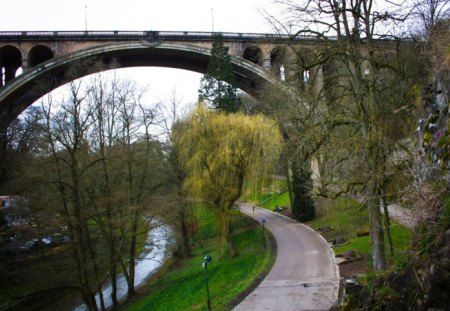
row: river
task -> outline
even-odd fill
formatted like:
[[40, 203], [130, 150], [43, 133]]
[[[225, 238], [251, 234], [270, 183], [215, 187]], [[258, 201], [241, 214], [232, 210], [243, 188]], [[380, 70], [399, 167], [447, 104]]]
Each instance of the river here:
[[[144, 284], [162, 265], [167, 256], [167, 250], [172, 238], [172, 232], [170, 227], [166, 225], [160, 225], [149, 231], [146, 245], [143, 252], [141, 253], [136, 261], [135, 270], [135, 287], [138, 288]], [[54, 303], [47, 310], [64, 310], [83, 311], [88, 310], [80, 297], [71, 296]], [[117, 297], [120, 302], [126, 299], [127, 291], [127, 284], [124, 276], [122, 273], [118, 276], [117, 283]], [[112, 301], [110, 295], [112, 291], [112, 287], [110, 282], [106, 282], [102, 291], [106, 309], [112, 306]], [[96, 295], [97, 304], [100, 309], [99, 294]]]

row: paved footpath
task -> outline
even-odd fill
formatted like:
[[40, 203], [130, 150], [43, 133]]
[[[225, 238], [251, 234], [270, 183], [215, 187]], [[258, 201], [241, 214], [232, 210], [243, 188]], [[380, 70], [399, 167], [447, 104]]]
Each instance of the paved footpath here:
[[324, 239], [318, 234], [308, 227], [284, 216], [257, 207], [253, 213], [251, 205], [243, 203], [239, 206], [242, 212], [254, 218], [260, 223], [265, 219], [265, 227], [271, 231], [277, 243], [277, 257], [273, 268], [259, 286], [236, 307], [233, 311], [284, 311], [329, 310], [333, 303], [337, 300], [339, 279], [339, 271], [334, 259], [334, 254]]
[[[391, 204], [389, 205], [388, 206], [388, 211], [390, 218], [395, 220], [406, 227], [411, 229], [415, 228], [421, 219], [425, 219], [424, 213], [422, 211], [422, 215], [419, 211], [410, 210], [412, 209], [407, 209], [402, 207], [397, 204]], [[380, 207], [382, 213], [384, 213], [384, 209]]]

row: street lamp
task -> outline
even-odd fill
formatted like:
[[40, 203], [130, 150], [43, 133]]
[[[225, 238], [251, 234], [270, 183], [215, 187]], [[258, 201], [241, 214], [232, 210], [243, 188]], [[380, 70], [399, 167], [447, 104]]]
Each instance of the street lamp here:
[[207, 297], [207, 310], [210, 311], [211, 311], [211, 305], [209, 292], [208, 275], [207, 270], [209, 261], [210, 263], [212, 259], [212, 257], [208, 255], [204, 257], [204, 260], [202, 265], [205, 270], [206, 289]]
[[262, 219], [262, 231], [263, 237], [262, 235], [263, 243], [263, 248], [265, 251], [266, 247], [265, 231], [265, 221], [266, 223], [265, 219]]

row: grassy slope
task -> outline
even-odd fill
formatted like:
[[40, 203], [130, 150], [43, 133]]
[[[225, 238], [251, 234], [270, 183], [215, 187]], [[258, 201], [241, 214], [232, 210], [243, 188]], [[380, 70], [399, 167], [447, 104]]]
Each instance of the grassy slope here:
[[[316, 229], [328, 224], [336, 229], [323, 234], [326, 240], [333, 239], [338, 236], [342, 236], [348, 239], [349, 243], [335, 248], [334, 250], [337, 255], [351, 249], [356, 250], [367, 256], [364, 257], [369, 259], [368, 266], [371, 266], [370, 261], [371, 255], [370, 236], [357, 237], [355, 233], [359, 230], [369, 230], [369, 222], [367, 212], [364, 208], [358, 207], [360, 203], [351, 199], [339, 199], [330, 204], [323, 203], [319, 204], [320, 208], [318, 215], [316, 219], [307, 223], [310, 227]], [[410, 246], [411, 238], [411, 232], [406, 228], [391, 220], [391, 232], [394, 248], [394, 258], [387, 259], [395, 262], [403, 259], [402, 253]], [[385, 236], [385, 238], [387, 247], [387, 240]]]
[[[204, 271], [200, 266], [205, 255], [210, 255], [214, 258], [208, 269], [213, 310], [229, 310], [231, 302], [243, 291], [251, 285], [253, 281], [264, 269], [268, 269], [270, 260], [268, 252], [263, 252], [261, 248], [261, 233], [254, 230], [246, 228], [247, 219], [240, 219], [235, 224], [236, 229], [235, 241], [241, 256], [233, 259], [228, 258], [224, 259], [219, 258], [219, 250], [216, 246], [218, 230], [216, 216], [206, 209], [202, 209], [198, 212], [199, 226], [198, 238], [206, 240], [193, 251], [193, 258], [182, 262], [149, 286], [150, 294], [135, 304], [128, 306], [126, 310], [204, 310], [206, 306], [206, 292]], [[356, 237], [356, 231], [368, 229], [368, 223], [367, 212], [363, 209], [357, 209], [358, 203], [350, 199], [340, 199], [330, 204], [324, 203], [318, 203], [318, 218], [306, 224], [313, 228], [318, 228], [324, 225], [330, 225], [336, 229], [324, 235], [325, 239], [339, 236], [346, 236], [349, 240], [349, 244], [335, 248], [335, 253], [341, 253], [350, 249], [355, 249], [366, 255], [367, 260], [367, 267], [370, 267], [370, 237]], [[398, 261], [402, 258], [401, 254], [410, 244], [411, 235], [408, 229], [394, 222], [391, 229], [395, 249], [396, 257], [390, 260]], [[287, 192], [280, 194], [278, 190], [257, 196], [254, 202], [271, 211], [276, 205], [285, 206], [289, 205], [289, 198]], [[266, 201], [261, 204], [261, 200]]]
[[[371, 249], [369, 236], [357, 237], [355, 233], [359, 230], [369, 230], [368, 212], [360, 206], [357, 201], [350, 199], [339, 199], [330, 203], [323, 200], [316, 200], [317, 210], [317, 215], [316, 219], [307, 223], [311, 227], [316, 229], [325, 225], [329, 225], [336, 229], [324, 234], [325, 239], [330, 240], [342, 235], [349, 240], [349, 244], [334, 248], [336, 255], [351, 249], [356, 250], [365, 255], [364, 258], [368, 259], [367, 266], [371, 268]], [[394, 258], [388, 258], [389, 261], [396, 262], [403, 260], [403, 253], [409, 248], [411, 241], [411, 232], [403, 226], [391, 220], [391, 232], [394, 248]], [[254, 198], [259, 199], [255, 203], [268, 210], [272, 210], [277, 206], [289, 206], [289, 196], [287, 192], [280, 194], [276, 191], [286, 185], [276, 181], [275, 191], [272, 190], [262, 194], [253, 195]]]
[[255, 192], [251, 193], [244, 198], [245, 201], [253, 203], [259, 206], [272, 211], [274, 210], [276, 206], [280, 206], [289, 207], [289, 195], [287, 191], [287, 185], [285, 180], [273, 180], [271, 185], [267, 187], [261, 192]]
[[240, 216], [235, 217], [234, 229], [236, 233], [234, 239], [240, 255], [235, 258], [220, 258], [217, 238], [218, 234], [218, 223], [216, 217], [211, 211], [201, 208], [197, 213], [199, 223], [198, 240], [200, 241], [194, 251], [191, 259], [182, 261], [172, 268], [160, 278], [148, 286], [145, 290], [150, 291], [148, 295], [133, 305], [128, 305], [126, 310], [204, 310], [206, 306], [205, 272], [202, 266], [203, 258], [206, 254], [212, 256], [213, 260], [208, 266], [209, 284], [212, 308], [214, 310], [230, 310], [229, 304], [238, 297], [240, 293], [246, 290], [263, 271], [267, 269], [271, 262], [270, 252], [262, 250], [262, 239], [261, 232], [249, 224], [250, 220]]
[[281, 194], [273, 197], [261, 204], [261, 207], [272, 211], [274, 210], [276, 206], [288, 207], [289, 205], [289, 193], [287, 192], [285, 192]]

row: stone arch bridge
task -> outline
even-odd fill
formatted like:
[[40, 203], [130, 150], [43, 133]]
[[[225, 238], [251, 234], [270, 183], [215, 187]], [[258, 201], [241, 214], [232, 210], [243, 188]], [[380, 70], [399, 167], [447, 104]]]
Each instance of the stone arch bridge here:
[[[46, 31], [42, 32], [30, 31], [0, 32], [0, 130], [5, 128], [27, 107], [42, 96], [61, 85], [80, 77], [107, 69], [138, 66], [158, 66], [184, 69], [201, 73], [206, 73], [212, 44], [216, 33], [206, 32], [170, 32], [148, 31]], [[268, 34], [222, 33], [225, 44], [229, 48], [238, 88], [257, 98], [260, 91], [280, 78], [280, 73], [284, 71], [285, 43], [289, 40], [288, 36]], [[313, 40], [303, 38], [301, 44], [309, 45]], [[103, 66], [93, 65], [99, 63]]]

